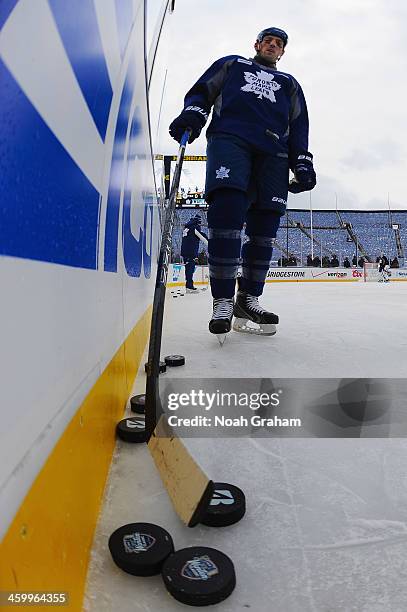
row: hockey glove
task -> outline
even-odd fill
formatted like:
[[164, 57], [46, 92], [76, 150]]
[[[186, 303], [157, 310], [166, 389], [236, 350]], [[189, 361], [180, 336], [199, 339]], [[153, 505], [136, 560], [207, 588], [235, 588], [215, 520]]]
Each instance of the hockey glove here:
[[292, 169], [294, 173], [295, 179], [289, 183], [288, 190], [292, 193], [298, 193], [311, 190], [316, 186], [316, 174], [313, 167], [313, 157], [311, 153], [307, 152], [303, 154], [298, 155], [292, 166]]
[[191, 132], [189, 143], [191, 143], [197, 138], [198, 138], [208, 118], [208, 113], [200, 107], [196, 106], [187, 106], [181, 113], [170, 125], [169, 130], [170, 135], [179, 143], [186, 129], [190, 128]]

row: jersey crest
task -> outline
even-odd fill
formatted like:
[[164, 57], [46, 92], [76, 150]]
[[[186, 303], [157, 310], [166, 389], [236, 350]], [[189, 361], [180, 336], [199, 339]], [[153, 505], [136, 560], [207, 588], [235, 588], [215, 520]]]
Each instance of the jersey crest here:
[[276, 100], [275, 93], [277, 91], [282, 87], [274, 79], [274, 75], [262, 70], [260, 71], [256, 71], [256, 74], [249, 72], [244, 72], [244, 76], [247, 84], [240, 88], [242, 91], [254, 93], [260, 99], [266, 98], [275, 104]]
[[216, 170], [216, 179], [219, 179], [230, 178], [229, 176], [230, 168], [226, 168], [225, 166], [221, 166], [220, 168]]

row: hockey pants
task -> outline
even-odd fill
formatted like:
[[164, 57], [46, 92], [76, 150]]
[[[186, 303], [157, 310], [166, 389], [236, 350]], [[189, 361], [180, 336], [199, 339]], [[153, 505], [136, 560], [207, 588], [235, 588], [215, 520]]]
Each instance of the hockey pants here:
[[186, 288], [192, 289], [194, 285], [193, 284], [193, 276], [195, 269], [196, 265], [193, 257], [184, 257], [185, 266], [185, 270]]
[[[246, 193], [240, 190], [229, 188], [215, 190], [211, 195], [211, 200], [208, 211], [208, 217], [209, 239], [208, 243], [210, 284], [213, 298], [232, 298], [235, 293], [236, 279], [240, 262], [242, 263], [242, 276], [239, 280], [239, 288], [252, 295], [258, 296], [262, 294], [272, 255], [273, 240], [276, 236], [282, 212], [250, 207], [248, 201]], [[242, 229], [245, 223], [245, 241], [242, 248], [241, 243]]]

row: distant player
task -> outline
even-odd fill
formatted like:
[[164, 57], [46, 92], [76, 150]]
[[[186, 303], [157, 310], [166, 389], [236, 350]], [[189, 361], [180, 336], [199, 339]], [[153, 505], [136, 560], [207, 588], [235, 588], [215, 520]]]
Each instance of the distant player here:
[[[296, 179], [290, 190], [299, 192], [313, 189], [316, 183], [312, 154], [308, 150], [308, 117], [306, 103], [301, 87], [292, 75], [277, 71], [277, 63], [284, 54], [288, 39], [286, 32], [272, 26], [259, 33], [254, 45], [257, 54], [250, 60], [236, 54], [220, 58], [202, 75], [186, 95], [182, 113], [170, 124], [170, 135], [179, 142], [186, 128], [192, 129], [191, 142], [198, 137], [213, 107], [212, 119], [207, 132], [206, 200], [209, 204], [208, 216], [209, 238], [209, 270], [213, 304], [213, 311], [208, 330], [223, 339], [231, 328], [232, 316], [236, 316], [234, 330], [274, 335], [279, 318], [259, 305], [258, 298], [262, 293], [272, 254], [272, 246], [282, 217], [286, 209], [290, 167]], [[235, 289], [240, 257], [242, 255], [242, 275], [238, 280], [238, 290], [235, 302]], [[241, 231], [245, 221], [248, 240], [241, 246]], [[257, 328], [246, 324], [250, 321], [258, 324]]]
[[381, 278], [379, 282], [389, 282], [390, 273], [390, 269], [387, 257], [382, 253], [378, 261], [378, 271], [380, 275], [381, 273]]
[[186, 293], [199, 293], [198, 289], [194, 287], [193, 276], [195, 270], [199, 249], [200, 241], [201, 241], [207, 244], [207, 236], [201, 231], [201, 219], [200, 215], [195, 215], [185, 226], [182, 239], [181, 248], [181, 255], [183, 258], [185, 265]]

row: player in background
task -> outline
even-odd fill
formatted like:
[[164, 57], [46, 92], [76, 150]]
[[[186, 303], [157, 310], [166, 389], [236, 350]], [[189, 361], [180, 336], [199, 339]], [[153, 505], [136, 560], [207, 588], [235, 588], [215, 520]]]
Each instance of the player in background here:
[[387, 257], [382, 253], [378, 260], [378, 271], [380, 275], [381, 273], [381, 278], [378, 282], [389, 282], [389, 263]]
[[[286, 207], [289, 183], [289, 168], [296, 178], [289, 191], [299, 192], [313, 189], [316, 183], [312, 154], [308, 150], [308, 117], [306, 103], [301, 87], [292, 75], [277, 70], [277, 63], [284, 54], [288, 39], [287, 34], [279, 28], [271, 27], [259, 33], [254, 45], [256, 53], [251, 60], [237, 54], [223, 57], [214, 62], [186, 94], [183, 112], [171, 123], [169, 131], [172, 137], [179, 142], [186, 128], [192, 129], [190, 142], [199, 137], [213, 107], [212, 119], [207, 131], [206, 199], [209, 204], [208, 215], [209, 243], [208, 247], [210, 284], [213, 298], [213, 312], [208, 329], [224, 341], [225, 334], [230, 331], [233, 313], [236, 318], [233, 326], [236, 330], [272, 335], [275, 331], [279, 316], [260, 307], [258, 299], [262, 293], [272, 254], [273, 242]], [[240, 256], [242, 260], [242, 275], [238, 280], [238, 290], [235, 301], [235, 289]], [[241, 230], [245, 222], [247, 240], [241, 249]], [[257, 329], [247, 325], [248, 320], [260, 324]]]
[[182, 238], [181, 249], [181, 255], [183, 258], [185, 265], [186, 293], [199, 293], [198, 289], [194, 287], [193, 280], [193, 275], [195, 270], [199, 249], [200, 241], [207, 244], [207, 236], [201, 231], [201, 219], [200, 215], [196, 215], [186, 223]]

